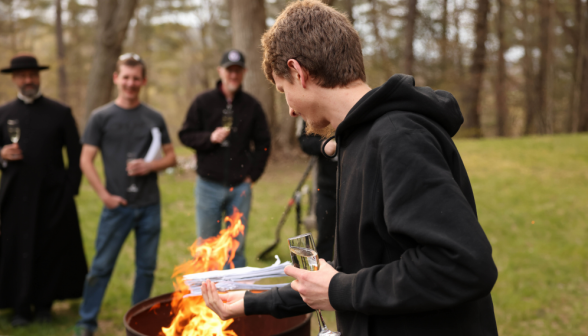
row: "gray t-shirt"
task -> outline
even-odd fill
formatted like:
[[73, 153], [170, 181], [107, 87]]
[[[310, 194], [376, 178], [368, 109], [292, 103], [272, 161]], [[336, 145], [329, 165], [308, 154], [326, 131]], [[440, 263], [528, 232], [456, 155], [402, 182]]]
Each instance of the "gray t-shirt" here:
[[[152, 129], [157, 128], [161, 134], [161, 144], [169, 144], [170, 140], [164, 119], [159, 113], [147, 106], [142, 104], [133, 109], [123, 109], [112, 102], [95, 110], [92, 114], [80, 142], [98, 147], [101, 151], [103, 160], [106, 179], [106, 188], [109, 193], [123, 197], [128, 201], [128, 206], [139, 207], [155, 204], [160, 201], [159, 190], [157, 184], [157, 174], [153, 172], [144, 176], [128, 177], [126, 170], [127, 159], [130, 152], [138, 158], [144, 158], [153, 140]], [[134, 184], [134, 188], [129, 188]], [[129, 191], [135, 189], [135, 192]]]

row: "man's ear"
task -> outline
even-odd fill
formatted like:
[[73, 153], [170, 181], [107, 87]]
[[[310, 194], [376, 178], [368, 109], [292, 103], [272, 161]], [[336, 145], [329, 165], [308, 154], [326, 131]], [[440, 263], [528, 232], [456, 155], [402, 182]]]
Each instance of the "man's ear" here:
[[289, 59], [287, 63], [288, 66], [290, 70], [290, 73], [293, 78], [293, 79], [297, 79], [301, 83], [302, 87], [306, 89], [308, 84], [309, 76], [309, 75], [308, 71], [301, 66], [297, 60], [293, 59]]
[[116, 84], [116, 81], [118, 77], [118, 72], [116, 71], [114, 72], [113, 73], [113, 83]]

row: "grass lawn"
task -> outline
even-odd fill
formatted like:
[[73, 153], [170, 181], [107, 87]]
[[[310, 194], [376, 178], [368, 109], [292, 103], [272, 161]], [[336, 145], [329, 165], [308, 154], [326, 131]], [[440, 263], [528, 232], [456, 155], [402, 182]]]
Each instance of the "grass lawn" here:
[[[588, 317], [585, 306], [588, 295], [588, 148], [588, 134], [571, 136], [533, 137], [512, 139], [456, 140], [469, 174], [475, 193], [480, 221], [493, 245], [494, 257], [499, 269], [499, 279], [493, 291], [495, 310], [500, 335], [588, 335]], [[160, 176], [163, 207], [162, 233], [153, 296], [173, 291], [171, 275], [174, 266], [189, 259], [188, 248], [195, 238], [193, 189], [195, 176], [191, 173]], [[250, 266], [268, 266], [272, 261], [256, 261], [255, 256], [273, 241], [275, 226], [306, 164], [303, 159], [285, 163], [271, 163], [261, 181], [254, 186], [254, 195], [246, 253]], [[121, 253], [103, 304], [98, 335], [125, 335], [122, 318], [129, 308], [134, 275], [134, 238], [130, 236]], [[77, 318], [79, 300], [56, 303], [54, 307], [55, 322], [49, 325], [34, 325], [14, 330], [10, 325], [10, 311], [0, 311], [0, 335], [70, 335]], [[101, 204], [85, 180], [77, 200], [87, 258], [90, 262], [94, 254], [93, 246]], [[283, 238], [295, 235], [293, 212], [282, 233]], [[284, 238], [276, 252], [284, 260], [290, 260]], [[325, 317], [330, 328], [335, 329], [334, 314], [327, 312]], [[186, 150], [180, 150], [180, 155], [190, 155]]]

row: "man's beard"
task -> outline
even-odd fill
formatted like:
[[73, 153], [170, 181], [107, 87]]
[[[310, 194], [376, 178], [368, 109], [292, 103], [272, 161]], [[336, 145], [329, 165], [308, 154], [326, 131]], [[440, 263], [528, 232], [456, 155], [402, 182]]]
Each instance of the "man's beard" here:
[[311, 124], [307, 122], [306, 125], [305, 131], [307, 135], [315, 134], [320, 136], [324, 139], [330, 138], [331, 137], [335, 135], [335, 129], [329, 124], [328, 126], [321, 128], [316, 128], [312, 126], [311, 125]]
[[38, 86], [34, 84], [25, 84], [27, 85], [23, 85], [20, 89], [21, 94], [29, 98], [34, 98], [37, 94], [39, 91], [39, 86]]
[[240, 85], [235, 85], [231, 83], [227, 83], [225, 86], [226, 90], [233, 94], [235, 94], [238, 90]]

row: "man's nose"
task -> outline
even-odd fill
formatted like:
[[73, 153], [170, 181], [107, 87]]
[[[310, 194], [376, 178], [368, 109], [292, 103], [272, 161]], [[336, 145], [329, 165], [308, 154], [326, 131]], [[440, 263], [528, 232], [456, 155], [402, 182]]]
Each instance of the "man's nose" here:
[[295, 111], [294, 109], [290, 108], [289, 109], [289, 115], [292, 117], [297, 117], [298, 115]]

